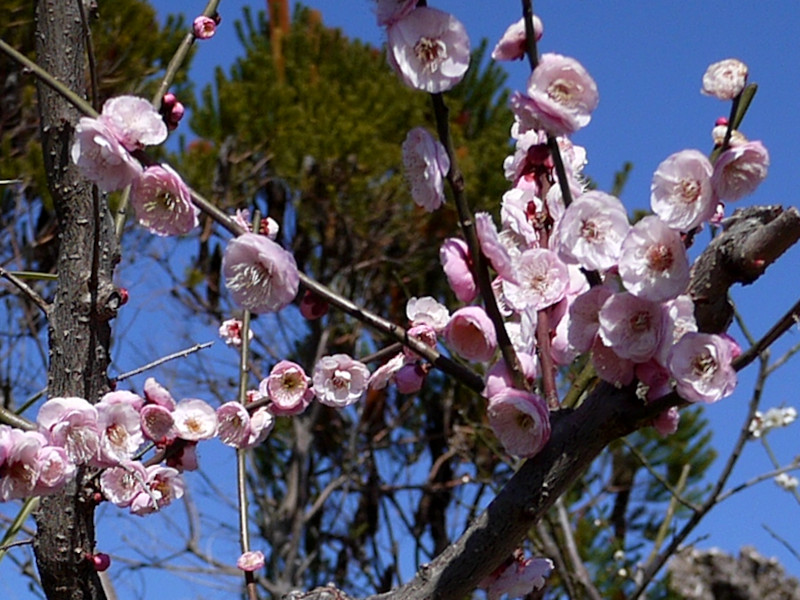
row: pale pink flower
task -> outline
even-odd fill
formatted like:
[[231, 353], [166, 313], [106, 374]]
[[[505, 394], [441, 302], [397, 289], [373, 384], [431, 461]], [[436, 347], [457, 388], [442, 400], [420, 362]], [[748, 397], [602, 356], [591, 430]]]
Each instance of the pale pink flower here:
[[651, 215], [643, 218], [632, 227], [623, 243], [619, 263], [619, 274], [626, 289], [635, 295], [652, 301], [661, 302], [675, 298], [685, 291], [690, 279], [690, 268], [688, 256], [679, 232], [670, 228], [657, 216]]
[[568, 263], [577, 264], [587, 269], [600, 271], [608, 269], [617, 264], [623, 242], [629, 231], [630, 227], [625, 209], [620, 200], [615, 197], [600, 191], [589, 191], [577, 198], [566, 210], [561, 220], [557, 225], [553, 235], [553, 246], [562, 260]]
[[314, 395], [310, 385], [309, 379], [301, 366], [291, 361], [284, 360], [277, 363], [272, 369], [268, 377], [262, 380], [259, 386], [259, 392], [270, 399], [271, 403], [269, 409], [275, 416], [290, 416], [302, 413], [310, 403]]
[[634, 375], [634, 364], [631, 360], [622, 358], [615, 353], [613, 349], [605, 344], [600, 336], [597, 336], [591, 350], [591, 358], [592, 364], [601, 379], [617, 387], [629, 385], [633, 381]]
[[172, 410], [157, 404], [148, 404], [142, 408], [139, 414], [140, 418], [140, 425], [142, 433], [146, 438], [158, 444], [167, 444], [171, 442], [176, 438], [178, 434], [175, 428], [175, 423]]
[[543, 399], [535, 394], [507, 387], [490, 398], [487, 409], [489, 424], [507, 452], [511, 455], [526, 458], [532, 457], [542, 449], [550, 437], [550, 429], [549, 412]]
[[[509, 26], [501, 38], [496, 45], [491, 55], [492, 59], [497, 61], [504, 60], [506, 61], [522, 59], [526, 51], [526, 39], [525, 22], [523, 18]], [[541, 20], [538, 16], [534, 15], [532, 20], [535, 40], [540, 40], [543, 34], [543, 25]]]
[[277, 312], [289, 304], [297, 294], [299, 283], [299, 276], [296, 263], [292, 254], [267, 237], [258, 234], [246, 233], [230, 240], [226, 248], [222, 263], [222, 271], [226, 285], [234, 301], [243, 308], [256, 313]]
[[654, 418], [651, 424], [662, 437], [666, 437], [675, 433], [678, 428], [680, 420], [680, 414], [677, 407], [671, 407]]
[[[437, 330], [427, 324], [414, 325], [407, 330], [407, 336], [420, 341], [432, 348], [436, 347], [438, 334], [443, 331], [450, 319], [449, 311], [447, 312], [447, 318], [441, 330], [437, 332]], [[420, 357], [416, 352], [407, 346], [404, 346], [402, 351], [408, 362], [416, 362]]]
[[454, 312], [444, 331], [444, 337], [450, 349], [460, 356], [470, 361], [485, 362], [491, 359], [497, 347], [497, 342], [495, 328], [484, 309], [478, 306], [467, 306]]
[[138, 412], [145, 405], [145, 399], [135, 393], [128, 390], [113, 390], [103, 395], [99, 403], [94, 407], [98, 408], [102, 404], [108, 405], [121, 404], [128, 405], [134, 408], [134, 410]]
[[[242, 342], [242, 322], [239, 320], [234, 318], [223, 321], [218, 331], [220, 337], [224, 340], [227, 345], [231, 345], [235, 347], [241, 346]], [[253, 333], [251, 329], [248, 329], [248, 340], [253, 340]]]
[[192, 441], [178, 440], [171, 448], [166, 460], [167, 466], [171, 467], [180, 472], [187, 471], [193, 471], [198, 469], [197, 448], [197, 441]]
[[141, 420], [139, 412], [132, 403], [100, 401], [96, 406], [98, 414], [98, 429], [102, 432], [98, 457], [94, 463], [99, 466], [112, 466], [124, 460], [129, 460], [142, 444], [144, 440], [141, 429]]
[[184, 399], [177, 403], [173, 416], [175, 423], [175, 429], [182, 440], [197, 441], [212, 438], [216, 434], [218, 423], [215, 411], [207, 402], [199, 399]]
[[458, 238], [447, 238], [440, 248], [439, 257], [449, 285], [459, 301], [467, 303], [475, 299], [478, 292], [471, 268], [471, 259], [466, 242]]
[[149, 166], [133, 183], [130, 201], [135, 213], [138, 223], [154, 234], [161, 236], [186, 234], [198, 225], [199, 209], [192, 203], [190, 191], [179, 175], [167, 164]]
[[438, 332], [442, 331], [447, 324], [450, 317], [448, 309], [434, 298], [430, 296], [419, 297], [411, 297], [406, 304], [406, 314], [412, 326], [425, 324], [430, 326], [434, 331]]
[[148, 476], [146, 469], [142, 463], [138, 461], [124, 460], [117, 466], [104, 470], [100, 477], [100, 488], [104, 496], [115, 505], [122, 508], [130, 506], [136, 496], [145, 491]]
[[501, 211], [500, 216], [503, 227], [510, 229], [526, 248], [539, 247], [539, 232], [537, 228], [543, 226], [544, 220], [547, 216], [545, 204], [536, 194], [535, 190], [516, 187], [504, 193], [501, 203]]
[[515, 281], [503, 280], [503, 293], [510, 306], [516, 310], [523, 310], [529, 308], [535, 310], [541, 310], [559, 302], [565, 296], [569, 280], [569, 275], [567, 267], [553, 251], [541, 248], [534, 248], [524, 251], [515, 262]]
[[198, 39], [209, 39], [215, 35], [217, 24], [215, 19], [202, 15], [195, 18], [193, 22], [193, 30], [194, 36]]
[[711, 184], [717, 196], [721, 200], [735, 201], [753, 192], [766, 177], [770, 162], [769, 153], [760, 141], [752, 141], [731, 147], [721, 154], [716, 161], [711, 179]]
[[553, 135], [565, 135], [573, 133], [590, 123], [592, 113], [598, 105], [599, 97], [596, 84], [584, 67], [576, 59], [552, 53], [546, 53], [541, 56], [539, 63], [530, 76], [527, 86], [527, 96], [523, 113], [515, 112], [520, 119], [522, 125], [544, 130]]
[[40, 476], [42, 465], [39, 459], [40, 450], [48, 444], [45, 436], [38, 432], [32, 431], [24, 431], [14, 428], [7, 430], [5, 444], [7, 448], [6, 460], [2, 467], [3, 475], [0, 479], [0, 503], [12, 499], [23, 498], [33, 495]]
[[250, 435], [250, 415], [243, 405], [235, 401], [231, 401], [219, 406], [216, 411], [218, 426], [217, 434], [221, 442], [232, 447], [241, 448], [246, 443]]
[[643, 394], [645, 400], [649, 402], [653, 401], [666, 395], [672, 391], [669, 372], [656, 359], [652, 359], [644, 363], [635, 364], [635, 374], [641, 385], [637, 390], [637, 395], [641, 397]]
[[154, 512], [170, 504], [174, 500], [179, 499], [184, 495], [185, 485], [178, 471], [173, 468], [154, 465], [146, 468], [147, 478], [146, 483], [147, 491], [142, 491], [134, 497], [131, 503], [131, 513], [142, 516]]
[[450, 14], [430, 7], [418, 7], [388, 28], [388, 60], [405, 84], [413, 88], [433, 93], [448, 91], [462, 79], [469, 65], [470, 59], [470, 50], [469, 39], [462, 23]]
[[701, 92], [706, 95], [713, 96], [721, 100], [731, 100], [741, 93], [747, 83], [748, 69], [746, 65], [737, 59], [726, 59], [710, 65], [703, 76]]
[[475, 214], [475, 229], [480, 245], [481, 251], [498, 274], [505, 280], [516, 281], [516, 273], [511, 255], [499, 235], [494, 224], [492, 216], [485, 212], [479, 212]]
[[485, 589], [487, 593], [487, 600], [498, 600], [505, 595], [509, 598], [522, 598], [534, 591], [543, 588], [545, 584], [545, 578], [548, 577], [553, 568], [553, 564], [550, 559], [542, 558], [525, 558], [522, 549], [517, 549], [512, 558], [478, 584], [479, 588]]
[[422, 387], [426, 378], [426, 372], [420, 364], [416, 363], [406, 363], [397, 371], [394, 377], [398, 392], [402, 394], [413, 394], [419, 391]]
[[40, 448], [36, 459], [40, 467], [39, 474], [36, 485], [33, 491], [32, 495], [45, 495], [57, 492], [75, 473], [78, 467], [68, 458], [65, 448], [57, 446], [51, 446], [47, 445]]
[[114, 134], [116, 138], [127, 150], [132, 151], [143, 148], [148, 145], [159, 145], [166, 139], [168, 133], [167, 127], [158, 111], [148, 100], [136, 96], [124, 95], [111, 98], [104, 103], [99, 120], [105, 124]]
[[74, 397], [60, 398], [50, 398], [41, 406], [37, 418], [37, 422], [46, 432], [52, 444], [64, 447], [70, 460], [78, 465], [85, 464], [97, 457], [100, 445], [100, 438], [101, 430], [98, 424], [98, 410], [85, 399]]
[[732, 345], [728, 339], [718, 335], [688, 331], [673, 347], [666, 363], [671, 376], [675, 379], [677, 392], [686, 401], [712, 403], [730, 395], [735, 389], [737, 382], [737, 374], [730, 364], [733, 358]]
[[314, 367], [313, 378], [313, 391], [318, 400], [323, 404], [336, 408], [343, 408], [360, 400], [366, 390], [370, 377], [370, 373], [366, 365], [345, 354], [337, 354], [322, 357]]
[[411, 195], [416, 204], [430, 213], [439, 208], [445, 200], [444, 189], [444, 180], [450, 168], [450, 161], [444, 146], [437, 140], [423, 127], [417, 127], [409, 131], [402, 145], [402, 153], [405, 177], [411, 189]]
[[599, 325], [599, 336], [619, 357], [629, 359], [637, 363], [645, 362], [655, 355], [663, 336], [663, 316], [660, 304], [624, 292], [612, 295], [602, 306], [598, 315]]
[[261, 407], [250, 415], [250, 434], [243, 446], [245, 448], [250, 448], [262, 443], [273, 429], [275, 422], [275, 417], [270, 409], [266, 407]]
[[243, 571], [252, 572], [263, 568], [265, 564], [265, 557], [262, 551], [249, 551], [242, 554], [237, 561], [237, 568]]
[[[488, 371], [485, 378], [485, 386], [482, 392], [483, 396], [490, 400], [495, 395], [508, 388], [513, 388], [514, 383], [511, 374], [504, 359], [500, 358]], [[535, 355], [523, 352], [518, 352], [517, 357], [526, 380], [531, 384], [539, 375], [538, 360]]]
[[651, 208], [669, 227], [681, 231], [689, 231], [712, 218], [717, 202], [711, 183], [713, 168], [707, 157], [699, 151], [690, 149], [675, 153], [660, 163], [653, 176], [651, 186]]
[[130, 154], [115, 136], [109, 127], [97, 119], [82, 117], [75, 128], [74, 140], [70, 151], [72, 160], [77, 166], [83, 176], [92, 181], [103, 191], [110, 192], [122, 189], [131, 184], [143, 171], [141, 164], [135, 159]]
[[686, 333], [698, 330], [694, 314], [694, 304], [692, 298], [688, 295], [682, 295], [663, 304], [664, 326], [663, 325], [664, 337], [654, 358], [662, 367], [666, 368], [669, 353], [673, 345]]
[[369, 388], [378, 390], [386, 388], [395, 375], [406, 363], [406, 356], [403, 352], [399, 352], [385, 363], [373, 371], [370, 377], [368, 384]]
[[176, 403], [169, 391], [156, 381], [153, 377], [149, 377], [145, 381], [143, 388], [144, 394], [147, 401], [164, 407], [170, 411], [174, 410]]

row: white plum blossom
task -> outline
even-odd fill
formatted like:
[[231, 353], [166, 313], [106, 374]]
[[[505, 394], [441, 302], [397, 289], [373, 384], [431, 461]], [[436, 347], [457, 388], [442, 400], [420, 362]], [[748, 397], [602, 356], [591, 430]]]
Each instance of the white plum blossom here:
[[554, 567], [553, 562], [546, 558], [525, 558], [523, 553], [519, 548], [510, 560], [505, 563], [494, 572], [479, 583], [478, 587], [486, 590], [488, 600], [499, 600], [504, 596], [510, 598], [522, 598], [544, 587], [547, 578]]
[[189, 441], [196, 441], [209, 439], [215, 436], [217, 432], [218, 422], [215, 410], [206, 402], [200, 399], [184, 399], [177, 403], [173, 414], [175, 430], [180, 438]]
[[439, 208], [445, 200], [444, 189], [444, 180], [450, 168], [450, 160], [443, 145], [437, 140], [423, 127], [417, 127], [409, 131], [402, 145], [402, 152], [405, 177], [411, 189], [411, 195], [416, 204], [430, 213]]
[[787, 473], [781, 473], [774, 477], [775, 482], [778, 486], [787, 491], [792, 491], [797, 489], [800, 484], [800, 480], [796, 477], [792, 476]]
[[711, 219], [715, 212], [717, 201], [711, 182], [713, 168], [707, 157], [698, 150], [689, 149], [675, 153], [660, 163], [653, 176], [651, 186], [651, 208], [669, 227], [681, 231], [688, 231]]
[[388, 60], [403, 82], [410, 87], [431, 93], [440, 93], [448, 90], [461, 81], [470, 63], [470, 43], [463, 24], [451, 14], [429, 7], [418, 7], [389, 27], [387, 32]]
[[626, 289], [635, 295], [653, 301], [661, 302], [675, 298], [685, 291], [690, 279], [690, 268], [688, 256], [679, 232], [668, 227], [659, 217], [651, 215], [643, 218], [631, 228], [622, 245], [619, 263], [619, 274]]
[[734, 201], [752, 193], [767, 176], [770, 160], [768, 151], [760, 141], [752, 141], [736, 145], [731, 147], [721, 154], [716, 161], [711, 179], [712, 186], [717, 196], [721, 200]]
[[449, 347], [458, 355], [468, 360], [482, 362], [490, 360], [497, 347], [496, 331], [493, 324], [483, 308], [478, 306], [469, 306], [461, 308], [454, 312], [444, 331], [444, 337]]
[[600, 271], [612, 268], [618, 261], [622, 244], [630, 228], [625, 208], [618, 198], [599, 191], [589, 191], [577, 198], [566, 210], [563, 217], [556, 227], [554, 234], [554, 245], [560, 258], [569, 264], [578, 264], [586, 269]]
[[104, 104], [98, 119], [106, 125], [114, 134], [117, 140], [129, 151], [140, 149], [148, 145], [159, 145], [166, 139], [168, 132], [165, 122], [154, 106], [146, 99], [128, 95], [109, 98]]
[[636, 363], [645, 362], [654, 356], [663, 337], [663, 327], [664, 323], [661, 304], [644, 299], [627, 292], [613, 294], [605, 301], [598, 314], [599, 328], [598, 332], [604, 343], [612, 349], [619, 357], [629, 359]]
[[741, 93], [747, 83], [748, 67], [740, 60], [731, 58], [716, 62], [709, 66], [703, 76], [701, 92], [706, 95], [713, 96], [721, 100], [731, 100]]
[[439, 332], [443, 330], [450, 318], [450, 314], [448, 308], [429, 295], [420, 298], [414, 297], [410, 298], [406, 305], [406, 314], [412, 326], [424, 324], [429, 325], [434, 331]]
[[584, 67], [576, 59], [552, 53], [544, 53], [527, 82], [527, 96], [516, 93], [511, 97], [511, 106], [523, 129], [542, 129], [555, 136], [571, 134], [588, 125], [591, 119], [591, 113], [597, 108], [599, 97], [596, 84]]
[[730, 395], [735, 389], [737, 382], [736, 372], [731, 365], [733, 354], [736, 350], [732, 342], [723, 336], [696, 332], [688, 332], [674, 345], [669, 355], [667, 366], [671, 376], [675, 379], [677, 392], [685, 401], [712, 403]]
[[[503, 60], [507, 61], [523, 59], [526, 49], [526, 39], [525, 22], [524, 18], [509, 26], [501, 38], [496, 45], [491, 55], [492, 59], [498, 61]], [[534, 34], [534, 38], [538, 41], [543, 36], [543, 25], [541, 19], [534, 14], [532, 20]]]
[[337, 354], [322, 357], [315, 365], [312, 378], [313, 382], [313, 391], [320, 403], [336, 408], [344, 408], [360, 400], [367, 388], [370, 377], [370, 373], [367, 366], [346, 354]]
[[793, 407], [775, 407], [768, 409], [765, 414], [757, 410], [749, 426], [749, 432], [752, 438], [759, 438], [771, 430], [776, 428], [788, 426], [796, 420], [797, 416], [797, 410]]
[[299, 275], [294, 256], [268, 237], [252, 233], [245, 233], [229, 241], [223, 256], [222, 271], [226, 286], [230, 292], [234, 302], [244, 309], [257, 313], [276, 312], [288, 305], [296, 297], [299, 286]]
[[198, 225], [199, 210], [192, 202], [189, 189], [178, 174], [167, 164], [148, 166], [141, 175], [134, 180], [130, 198], [138, 223], [154, 234], [161, 236], [178, 235], [186, 234]]
[[511, 455], [524, 458], [532, 457], [542, 449], [549, 439], [551, 430], [548, 409], [543, 398], [535, 394], [511, 388], [505, 388], [492, 396], [489, 400], [487, 411], [489, 424], [507, 452]]
[[111, 129], [97, 119], [82, 117], [76, 126], [73, 144], [71, 148], [71, 158], [83, 176], [92, 181], [104, 192], [120, 190], [131, 184], [143, 171], [141, 164], [135, 160], [115, 136]]
[[503, 293], [510, 306], [516, 310], [523, 310], [529, 308], [535, 310], [540, 310], [555, 304], [565, 297], [569, 281], [569, 275], [567, 267], [553, 251], [541, 248], [534, 248], [524, 251], [515, 262], [515, 281], [503, 281]]

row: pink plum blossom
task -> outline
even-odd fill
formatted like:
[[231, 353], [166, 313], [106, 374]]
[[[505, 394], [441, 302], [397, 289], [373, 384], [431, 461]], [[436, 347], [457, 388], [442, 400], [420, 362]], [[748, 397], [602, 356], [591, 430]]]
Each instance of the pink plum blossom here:
[[567, 267], [553, 251], [540, 248], [532, 248], [522, 253], [514, 264], [516, 282], [503, 280], [503, 293], [510, 306], [516, 310], [522, 310], [529, 308], [535, 310], [541, 310], [559, 302], [565, 296], [569, 280], [569, 275]]
[[575, 59], [552, 53], [546, 53], [541, 56], [539, 63], [530, 76], [527, 86], [527, 95], [519, 107], [522, 111], [517, 110], [512, 101], [512, 108], [524, 128], [542, 129], [555, 136], [571, 134], [588, 125], [591, 119], [591, 114], [598, 105], [599, 97], [596, 84], [584, 67]]
[[74, 397], [60, 398], [50, 398], [41, 406], [37, 418], [37, 422], [47, 434], [52, 444], [64, 447], [70, 460], [79, 465], [88, 463], [97, 457], [100, 445], [101, 430], [98, 421], [97, 409], [85, 399]]
[[299, 307], [300, 312], [303, 317], [309, 320], [316, 320], [327, 314], [329, 307], [329, 303], [323, 298], [310, 290], [305, 290], [300, 302]]
[[460, 356], [470, 361], [485, 362], [491, 359], [497, 347], [497, 342], [495, 328], [484, 309], [478, 306], [467, 306], [454, 312], [444, 332], [444, 337], [450, 349]]
[[42, 467], [39, 451], [47, 445], [47, 439], [41, 433], [33, 431], [25, 431], [12, 428], [7, 430], [5, 435], [6, 457], [5, 462], [2, 466], [3, 475], [0, 479], [0, 503], [12, 499], [23, 498], [33, 495], [40, 477]]
[[577, 198], [566, 210], [554, 233], [553, 244], [562, 260], [571, 264], [578, 264], [586, 269], [600, 271], [608, 269], [617, 264], [623, 242], [628, 233], [630, 226], [624, 206], [618, 198], [599, 191], [589, 191]]
[[265, 557], [262, 551], [249, 551], [242, 554], [237, 561], [237, 568], [243, 571], [252, 572], [263, 568], [265, 564]]
[[277, 312], [289, 304], [297, 294], [299, 283], [299, 276], [295, 260], [292, 254], [267, 237], [252, 233], [245, 233], [231, 240], [228, 244], [223, 257], [222, 270], [226, 285], [234, 301], [243, 308], [256, 313]]
[[98, 429], [102, 432], [98, 457], [94, 464], [101, 466], [112, 466], [123, 460], [129, 460], [138, 449], [144, 440], [141, 429], [140, 414], [133, 404], [129, 403], [100, 401], [96, 406], [98, 414]]
[[694, 314], [694, 302], [689, 295], [684, 294], [663, 304], [664, 324], [663, 328], [664, 336], [657, 352], [655, 358], [661, 366], [666, 368], [669, 353], [673, 345], [686, 333], [698, 330]]
[[366, 390], [370, 377], [370, 373], [366, 365], [345, 354], [334, 354], [336, 355], [325, 356], [316, 363], [312, 377], [314, 394], [321, 403], [335, 408], [343, 408], [360, 400]]
[[536, 194], [535, 190], [516, 187], [503, 194], [501, 205], [501, 221], [504, 227], [509, 228], [526, 248], [539, 247], [539, 232], [537, 227], [541, 228], [547, 215], [545, 204]]
[[277, 363], [272, 369], [268, 377], [261, 381], [259, 388], [259, 392], [270, 399], [271, 403], [269, 409], [271, 413], [277, 416], [290, 416], [302, 413], [311, 401], [314, 395], [310, 385], [309, 379], [301, 366], [291, 361], [284, 360]]
[[198, 225], [199, 209], [192, 203], [190, 191], [179, 175], [167, 164], [149, 166], [133, 183], [130, 200], [139, 224], [146, 228], [152, 233], [161, 236], [186, 234]]
[[485, 212], [479, 212], [475, 214], [475, 228], [478, 239], [480, 243], [481, 252], [489, 261], [492, 266], [504, 280], [516, 281], [516, 275], [511, 255], [504, 244], [497, 231], [491, 216]]
[[699, 402], [712, 403], [730, 395], [736, 387], [737, 381], [736, 373], [731, 364], [734, 348], [729, 340], [719, 335], [695, 332], [688, 332], [673, 346], [668, 359], [667, 366], [671, 376], [675, 379], [677, 392], [684, 399], [690, 402]]
[[106, 498], [115, 505], [122, 508], [130, 506], [136, 496], [140, 493], [144, 492], [148, 476], [146, 469], [142, 463], [138, 461], [124, 460], [117, 466], [104, 470], [100, 477], [100, 488]]
[[96, 184], [102, 191], [110, 192], [122, 189], [131, 184], [143, 172], [143, 168], [137, 160], [132, 157], [107, 125], [97, 119], [82, 117], [75, 128], [74, 140], [71, 149], [71, 160], [76, 164], [82, 175]]
[[440, 248], [439, 257], [449, 285], [459, 301], [467, 303], [477, 298], [477, 286], [471, 268], [471, 259], [466, 242], [458, 238], [447, 238]]
[[377, 390], [383, 389], [387, 387], [390, 381], [392, 381], [397, 372], [406, 364], [406, 356], [403, 352], [399, 352], [385, 363], [373, 371], [368, 384], [369, 388]]
[[741, 93], [747, 83], [748, 69], [744, 63], [737, 59], [726, 59], [710, 65], [703, 76], [701, 92], [706, 95], [713, 96], [721, 100], [731, 100]]
[[250, 448], [262, 443], [273, 429], [275, 422], [274, 414], [266, 407], [261, 407], [250, 415], [250, 433], [248, 438], [243, 445], [244, 448]]
[[628, 385], [633, 381], [635, 366], [633, 361], [618, 356], [611, 347], [605, 344], [600, 336], [597, 336], [591, 349], [591, 358], [592, 364], [601, 379], [615, 386], [620, 387]]
[[654, 418], [651, 424], [662, 437], [666, 437], [675, 433], [678, 428], [680, 420], [680, 414], [677, 407], [671, 407], [664, 411]]
[[180, 438], [189, 441], [196, 441], [213, 438], [216, 434], [218, 423], [215, 411], [207, 402], [199, 399], [184, 399], [177, 403], [173, 415], [175, 422], [175, 428]]
[[412, 326], [419, 325], [429, 325], [433, 330], [438, 332], [444, 329], [450, 317], [449, 309], [434, 298], [430, 296], [424, 296], [419, 298], [415, 297], [410, 298], [406, 305], [406, 314]]
[[[227, 319], [220, 325], [218, 332], [220, 337], [224, 340], [227, 345], [231, 345], [235, 347], [241, 346], [242, 342], [242, 322], [237, 319]], [[248, 340], [252, 340], [253, 336], [252, 330], [248, 328]]]
[[128, 95], [124, 95], [111, 98], [104, 103], [99, 120], [105, 124], [114, 134], [116, 138], [127, 150], [132, 151], [143, 148], [148, 145], [159, 145], [167, 138], [167, 128], [161, 116], [153, 105], [146, 99]]
[[217, 24], [214, 19], [203, 15], [200, 15], [193, 20], [193, 30], [194, 36], [198, 39], [209, 39], [215, 35]]
[[137, 412], [145, 405], [145, 399], [135, 393], [128, 390], [113, 390], [103, 395], [99, 403], [94, 407], [98, 408], [101, 404], [108, 405], [120, 404], [129, 405]]
[[663, 317], [661, 305], [626, 292], [613, 294], [603, 305], [598, 315], [600, 337], [619, 357], [629, 359], [636, 363], [645, 362], [655, 355], [663, 336]]
[[423, 127], [417, 127], [409, 131], [402, 145], [402, 152], [405, 177], [411, 189], [411, 195], [416, 204], [430, 213], [439, 208], [445, 200], [444, 189], [444, 180], [450, 168], [450, 160], [443, 145], [437, 140]]
[[171, 467], [165, 467], [158, 465], [147, 467], [146, 491], [139, 492], [133, 499], [131, 503], [131, 512], [140, 516], [152, 513], [170, 504], [174, 500], [179, 499], [184, 495], [185, 485], [178, 471]]
[[550, 559], [542, 558], [525, 558], [522, 549], [517, 549], [513, 556], [494, 572], [479, 583], [478, 587], [487, 590], [487, 600], [500, 600], [505, 594], [509, 598], [522, 598], [544, 587], [546, 578], [550, 573], [554, 566]]
[[419, 391], [422, 387], [426, 378], [426, 371], [420, 364], [412, 362], [408, 362], [401, 367], [395, 374], [395, 382], [399, 393], [404, 394], [413, 394]]
[[[504, 359], [500, 358], [488, 371], [485, 380], [485, 385], [482, 395], [488, 399], [508, 388], [513, 388], [513, 379]], [[538, 362], [535, 355], [523, 352], [520, 352], [516, 354], [523, 374], [528, 382], [532, 384], [539, 374]]]
[[68, 457], [65, 449], [58, 446], [45, 445], [39, 449], [36, 459], [40, 467], [39, 474], [36, 485], [32, 491], [32, 495], [45, 495], [55, 493], [75, 474], [77, 467]]
[[156, 404], [148, 404], [142, 408], [139, 414], [140, 418], [140, 425], [142, 433], [146, 438], [158, 444], [169, 444], [178, 436], [173, 415], [171, 410], [163, 406]]
[[690, 276], [690, 265], [684, 244], [678, 231], [670, 228], [658, 217], [651, 215], [643, 218], [632, 227], [622, 245], [619, 263], [619, 274], [626, 289], [635, 295], [652, 301], [661, 302], [675, 298], [686, 290]]
[[[406, 332], [408, 337], [418, 340], [430, 347], [435, 348], [437, 341], [437, 334], [440, 333], [428, 324], [421, 324], [410, 327]], [[404, 346], [402, 351], [408, 362], [416, 362], [420, 357], [416, 352], [408, 346]], [[443, 331], [449, 321], [450, 316], [448, 311], [447, 318], [441, 330]]]
[[731, 147], [721, 154], [716, 161], [711, 179], [711, 184], [719, 199], [733, 201], [752, 193], [766, 177], [770, 162], [769, 153], [760, 141], [752, 141]]
[[[498, 61], [503, 60], [507, 61], [512, 60], [518, 60], [524, 57], [526, 49], [526, 39], [525, 22], [523, 18], [509, 26], [501, 38], [496, 45], [491, 55], [492, 59]], [[532, 20], [535, 40], [540, 40], [543, 34], [543, 25], [541, 20], [538, 16], [534, 15]]]
[[231, 446], [239, 448], [248, 440], [250, 432], [250, 415], [244, 406], [240, 402], [232, 401], [223, 404], [217, 408], [216, 412], [218, 424], [217, 435], [222, 443]]
[[161, 385], [153, 378], [149, 377], [145, 381], [143, 389], [146, 400], [150, 403], [156, 404], [165, 407], [170, 411], [174, 410], [176, 403], [169, 391]]
[[713, 168], [707, 157], [699, 151], [690, 149], [675, 153], [660, 163], [653, 176], [651, 186], [651, 208], [669, 227], [681, 231], [688, 231], [711, 219], [714, 213], [717, 203], [711, 183]]
[[439, 93], [449, 90], [462, 79], [469, 65], [470, 59], [470, 48], [469, 39], [462, 23], [450, 14], [430, 7], [418, 7], [388, 28], [388, 60], [403, 82], [410, 87], [431, 93]]
[[487, 410], [489, 424], [507, 452], [511, 455], [524, 458], [532, 457], [542, 449], [550, 437], [550, 429], [549, 412], [543, 399], [535, 394], [511, 388], [505, 388], [490, 398]]
[[167, 456], [166, 462], [168, 466], [173, 468], [180, 472], [187, 471], [193, 471], [198, 469], [197, 450], [196, 452], [197, 441], [187, 441], [180, 439], [170, 446], [170, 452]]

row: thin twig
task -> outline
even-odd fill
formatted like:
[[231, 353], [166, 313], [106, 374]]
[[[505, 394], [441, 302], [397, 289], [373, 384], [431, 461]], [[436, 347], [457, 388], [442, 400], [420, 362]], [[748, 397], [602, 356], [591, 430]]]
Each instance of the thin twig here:
[[50, 306], [39, 294], [24, 281], [4, 268], [0, 267], [0, 276], [6, 279], [16, 287], [30, 300], [40, 308], [45, 315], [47, 316]]
[[562, 533], [568, 556], [579, 581], [590, 598], [594, 600], [603, 600], [599, 591], [592, 582], [592, 579], [581, 558], [574, 538], [568, 512], [563, 501], [563, 497], [559, 497], [556, 501], [555, 505], [557, 510], [558, 518], [558, 523]]
[[207, 348], [213, 345], [213, 341], [199, 343], [189, 348], [167, 355], [145, 365], [119, 375], [114, 380], [119, 382], [170, 361], [175, 359], [182, 358], [191, 354]]
[[634, 446], [626, 438], [622, 438], [621, 441], [631, 453], [640, 463], [670, 494], [675, 500], [693, 512], [697, 512], [700, 508], [693, 503], [683, 498], [680, 488], [680, 483], [678, 488], [673, 487], [661, 474], [656, 471], [644, 455]]

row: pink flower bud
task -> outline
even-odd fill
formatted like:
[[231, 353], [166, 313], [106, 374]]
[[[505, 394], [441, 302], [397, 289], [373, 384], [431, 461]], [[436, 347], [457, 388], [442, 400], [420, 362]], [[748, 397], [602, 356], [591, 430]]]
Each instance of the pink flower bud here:
[[476, 306], [469, 306], [457, 310], [452, 316], [444, 332], [444, 336], [448, 344], [453, 351], [468, 360], [482, 362], [490, 360], [496, 350], [497, 344], [495, 328], [483, 308]]
[[319, 296], [308, 290], [306, 290], [299, 305], [300, 311], [303, 317], [309, 320], [314, 320], [322, 317], [328, 312], [329, 306], [328, 302]]
[[196, 18], [193, 23], [193, 33], [197, 39], [208, 39], [214, 36], [217, 24], [214, 19], [201, 15]]
[[106, 570], [110, 567], [111, 559], [109, 555], [105, 553], [97, 553], [95, 554], [87, 554], [87, 558], [91, 561], [93, 566], [96, 571], [101, 572]]
[[265, 563], [265, 555], [260, 551], [250, 551], [242, 554], [237, 561], [237, 567], [243, 571], [252, 572], [263, 568]]

